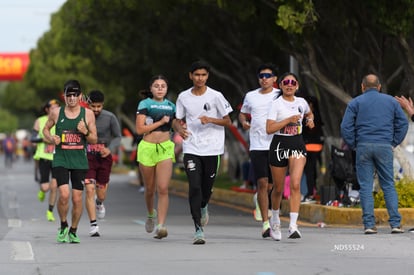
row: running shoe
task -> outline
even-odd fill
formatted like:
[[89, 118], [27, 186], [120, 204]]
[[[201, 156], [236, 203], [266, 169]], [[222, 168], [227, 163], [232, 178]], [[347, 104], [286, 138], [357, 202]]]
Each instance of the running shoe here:
[[163, 225], [158, 225], [156, 229], [154, 238], [159, 239], [160, 239], [164, 238], [168, 236], [168, 232], [166, 227]]
[[207, 205], [203, 208], [201, 208], [201, 218], [200, 222], [202, 227], [206, 226], [208, 224], [209, 218], [208, 205]]
[[43, 202], [45, 198], [45, 192], [44, 192], [40, 190], [39, 189], [37, 196], [38, 196], [38, 200], [41, 202]]
[[276, 241], [280, 241], [282, 237], [281, 229], [281, 225], [279, 224], [273, 223], [275, 224], [271, 225], [270, 235], [272, 239]]
[[203, 232], [202, 228], [198, 228], [195, 233], [193, 243], [194, 245], [198, 245], [205, 244], [204, 232]]
[[253, 214], [255, 221], [260, 222], [262, 221], [262, 218], [260, 209], [257, 206], [257, 208], [253, 210]]
[[57, 242], [62, 243], [67, 243], [69, 242], [68, 231], [69, 233], [69, 229], [70, 228], [66, 227], [62, 229], [59, 229], [57, 237]]
[[91, 226], [90, 227], [89, 235], [92, 237], [99, 237], [100, 235], [99, 230], [99, 226], [95, 225]]
[[404, 229], [403, 231], [402, 227], [393, 227], [391, 231], [392, 234], [399, 234], [404, 233]]
[[144, 193], [145, 191], [145, 187], [144, 186], [140, 186], [138, 190], [140, 193]]
[[294, 226], [290, 226], [289, 229], [289, 233], [288, 238], [290, 239], [294, 239], [301, 238], [301, 234], [298, 229], [296, 225]]
[[96, 205], [96, 210], [97, 218], [99, 219], [103, 219], [105, 216], [106, 211], [105, 208], [104, 204], [103, 203], [99, 205]]
[[270, 232], [271, 230], [270, 225], [268, 220], [267, 222], [263, 223], [262, 236], [264, 238], [270, 237]]
[[375, 227], [371, 227], [373, 228], [365, 228], [364, 230], [364, 234], [377, 234], [377, 228]]
[[55, 221], [54, 215], [52, 211], [48, 210], [47, 209], [46, 216], [47, 220], [51, 222]]
[[157, 213], [155, 209], [153, 209], [153, 211], [152, 215], [148, 214], [147, 219], [145, 225], [146, 232], [151, 233], [154, 231], [155, 223], [155, 221], [154, 221], [157, 215]]
[[80, 240], [76, 233], [70, 232], [68, 234], [70, 243], [80, 243]]
[[414, 233], [414, 228], [412, 228], [407, 231], [413, 233]]

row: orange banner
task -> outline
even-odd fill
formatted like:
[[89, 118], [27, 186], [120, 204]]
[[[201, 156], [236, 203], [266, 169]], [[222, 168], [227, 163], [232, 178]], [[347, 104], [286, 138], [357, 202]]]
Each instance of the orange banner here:
[[28, 68], [29, 64], [29, 53], [0, 53], [0, 81], [17, 81], [22, 80]]

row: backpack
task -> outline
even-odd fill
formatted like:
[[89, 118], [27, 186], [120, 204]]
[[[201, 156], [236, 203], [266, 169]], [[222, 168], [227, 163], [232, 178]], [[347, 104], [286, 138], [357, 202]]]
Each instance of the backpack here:
[[348, 150], [343, 150], [333, 145], [331, 147], [331, 156], [330, 173], [334, 180], [341, 182], [345, 182], [356, 183], [356, 173], [354, 167], [353, 160], [352, 151]]

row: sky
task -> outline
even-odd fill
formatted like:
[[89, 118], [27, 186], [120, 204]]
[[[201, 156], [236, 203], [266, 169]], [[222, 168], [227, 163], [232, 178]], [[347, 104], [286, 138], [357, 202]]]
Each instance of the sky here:
[[50, 21], [52, 13], [57, 12], [66, 0], [0, 0], [0, 53], [25, 53], [36, 47], [38, 39], [46, 32], [50, 29]]

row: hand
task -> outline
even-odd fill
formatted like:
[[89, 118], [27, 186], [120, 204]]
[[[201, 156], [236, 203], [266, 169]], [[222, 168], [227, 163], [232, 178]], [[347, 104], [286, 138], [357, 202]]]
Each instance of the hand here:
[[203, 125], [211, 122], [211, 121], [210, 117], [204, 116], [199, 117], [200, 120]]
[[243, 129], [245, 130], [249, 130], [251, 127], [250, 123], [248, 121], [244, 121], [242, 124]]
[[51, 137], [53, 141], [52, 144], [58, 145], [58, 143], [59, 145], [61, 141], [60, 136], [56, 135], [55, 135], [51, 136]]
[[100, 151], [100, 154], [103, 159], [104, 158], [110, 155], [111, 153], [110, 149], [105, 147]]
[[83, 135], [87, 135], [88, 131], [89, 131], [87, 127], [86, 123], [82, 117], [77, 126], [77, 130], [83, 134]]
[[170, 116], [162, 116], [164, 117], [160, 120], [162, 124], [167, 124], [170, 120]]
[[289, 122], [292, 123], [296, 124], [297, 123], [300, 121], [301, 117], [300, 113], [299, 115], [294, 115], [289, 118]]

